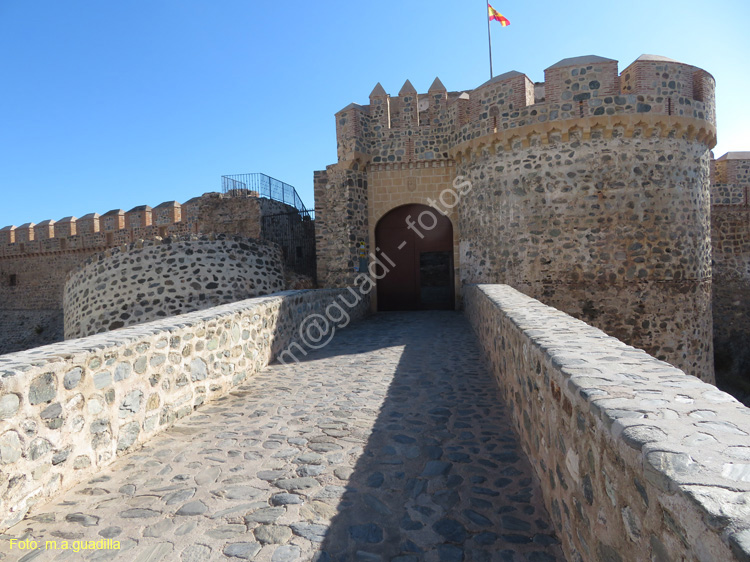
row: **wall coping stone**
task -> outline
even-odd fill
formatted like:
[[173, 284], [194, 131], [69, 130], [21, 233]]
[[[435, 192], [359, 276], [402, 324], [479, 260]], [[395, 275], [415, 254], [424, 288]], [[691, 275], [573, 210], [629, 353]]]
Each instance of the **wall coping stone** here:
[[[309, 314], [320, 314], [338, 298], [350, 298], [348, 289], [292, 290], [263, 296], [19, 352], [0, 355], [0, 532], [20, 521], [34, 504], [46, 501], [95, 474], [119, 456], [136, 449], [200, 405], [218, 399], [250, 379], [297, 340], [300, 325]], [[370, 308], [367, 297], [348, 312], [352, 321], [364, 316]], [[134, 395], [139, 406], [131, 412]]]
[[[485, 352], [493, 358], [493, 369], [501, 387], [506, 394], [516, 379], [527, 379], [543, 408], [560, 409], [593, 417], [594, 440], [608, 444], [662, 506], [670, 506], [678, 524], [688, 531], [686, 550], [692, 560], [750, 560], [750, 410], [730, 395], [587, 324], [504, 285], [473, 285], [465, 287], [465, 308]], [[626, 559], [651, 559], [653, 545], [644, 526], [642, 540], [627, 555]], [[529, 372], [510, 372], [497, 363], [499, 357], [508, 365], [517, 352]], [[524, 343], [521, 350], [513, 349], [500, 325], [513, 327], [514, 336]], [[522, 435], [522, 442], [538, 472], [538, 463]], [[574, 546], [562, 537], [567, 555], [571, 556]], [[574, 449], [580, 440], [571, 434], [568, 445]], [[586, 450], [575, 450], [576, 458], [586, 459]], [[496, 326], [487, 326], [488, 318], [500, 319]], [[538, 474], [543, 484], [548, 475]], [[563, 431], [561, 427], [552, 427], [552, 432]], [[535, 406], [521, 403], [520, 409]], [[598, 497], [603, 505], [609, 500]], [[609, 519], [610, 524], [623, 524]]]

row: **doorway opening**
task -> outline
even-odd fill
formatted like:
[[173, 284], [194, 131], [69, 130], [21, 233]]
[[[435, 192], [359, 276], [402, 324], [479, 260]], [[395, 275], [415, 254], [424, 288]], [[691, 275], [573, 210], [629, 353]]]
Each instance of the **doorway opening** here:
[[392, 210], [379, 221], [375, 230], [376, 246], [392, 263], [385, 276], [377, 281], [377, 299], [379, 311], [413, 310], [453, 310], [454, 304], [453, 226], [450, 220], [433, 208], [419, 204], [410, 204]]

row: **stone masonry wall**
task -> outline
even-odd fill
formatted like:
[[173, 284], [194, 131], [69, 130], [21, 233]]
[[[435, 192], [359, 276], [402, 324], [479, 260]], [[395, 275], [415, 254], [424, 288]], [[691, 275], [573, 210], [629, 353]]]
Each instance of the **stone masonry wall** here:
[[222, 233], [257, 239], [261, 238], [262, 216], [297, 212], [295, 208], [278, 201], [265, 198], [251, 197], [225, 197], [218, 193], [205, 194], [201, 199], [199, 207], [199, 219], [197, 231], [204, 234]]
[[315, 235], [316, 227], [314, 216], [309, 213], [289, 212], [288, 206], [280, 207], [278, 202], [268, 199], [263, 199], [261, 205], [262, 226], [260, 233], [260, 239], [277, 243], [282, 251], [287, 276], [292, 275], [308, 277], [310, 283], [314, 282], [315, 274]]
[[729, 153], [715, 162], [716, 174], [714, 181], [718, 184], [726, 184], [739, 187], [750, 185], [750, 153], [746, 152], [742, 153]]
[[615, 127], [610, 138], [573, 136], [569, 140], [525, 147], [496, 145], [458, 163], [458, 173], [472, 182], [472, 189], [462, 198], [460, 207], [462, 275], [463, 283], [493, 282], [507, 284], [594, 325], [615, 336], [706, 381], [714, 382], [712, 345], [710, 207], [708, 183], [709, 161], [707, 146], [682, 139], [651, 136], [637, 127], [628, 139]]
[[568, 560], [622, 562], [633, 560], [696, 560], [702, 562], [747, 560], [750, 555], [750, 512], [746, 504], [750, 486], [750, 410], [716, 388], [619, 341], [590, 326], [504, 285], [467, 286], [464, 300], [468, 316], [493, 369], [496, 380], [510, 408], [513, 424], [542, 485], [545, 501]]
[[316, 223], [315, 227], [318, 279], [320, 287], [342, 287], [353, 285], [358, 273], [354, 270], [359, 261], [356, 245], [359, 240], [364, 241], [368, 249], [368, 255], [371, 251], [368, 224], [368, 189], [367, 174], [357, 169], [349, 169], [343, 165], [332, 165], [325, 171], [315, 172], [314, 188], [316, 211]]
[[23, 257], [0, 259], [0, 310], [47, 310], [56, 309], [62, 311], [62, 302], [66, 277], [68, 272], [78, 267], [94, 254], [104, 250], [104, 247], [82, 251], [72, 251], [67, 253], [30, 255]]
[[162, 317], [173, 316], [284, 290], [284, 274], [280, 248], [276, 245], [239, 237], [226, 237], [222, 235], [217, 238], [207, 236], [139, 242], [95, 256], [68, 277], [64, 297], [65, 339], [77, 338], [145, 322]]
[[750, 405], [750, 350], [746, 344], [750, 334], [750, 206], [748, 202], [748, 191], [750, 187], [750, 153], [730, 153], [715, 161], [716, 168], [712, 186], [712, 221], [711, 226], [713, 257], [713, 307], [714, 341], [717, 384]]
[[[26, 311], [27, 316], [34, 315], [41, 318], [40, 326], [49, 334], [55, 332], [62, 340], [62, 332], [56, 319], [61, 318], [64, 288], [67, 275], [91, 257], [109, 248], [115, 248], [138, 241], [180, 237], [196, 233], [237, 235], [252, 238], [261, 237], [261, 222], [263, 216], [290, 212], [296, 209], [280, 202], [255, 196], [228, 197], [218, 193], [208, 193], [181, 204], [175, 201], [165, 202], [153, 208], [146, 205], [137, 207], [126, 212], [119, 209], [103, 214], [91, 213], [79, 218], [66, 217], [57, 221], [48, 220], [38, 224], [28, 223], [20, 227], [8, 226], [0, 229], [0, 310], [8, 313], [0, 316], [0, 337], [9, 332], [16, 342], [28, 341], [31, 346], [34, 339], [16, 337], [12, 334], [15, 324], [7, 324], [4, 319], [10, 317], [12, 311]], [[57, 311], [52, 316], [30, 311]], [[0, 349], [8, 349], [6, 343], [0, 343]]]
[[[84, 338], [55, 344], [28, 351], [0, 356], [0, 514], [0, 531], [20, 521], [31, 506], [48, 499], [95, 474], [119, 456], [133, 450], [204, 403], [216, 400], [252, 377], [298, 338], [303, 320], [310, 314], [322, 314], [338, 297], [352, 299], [345, 289], [278, 293]], [[362, 317], [370, 307], [366, 298], [347, 311], [352, 320]]]
[[64, 333], [63, 310], [0, 310], [0, 355], [11, 353], [50, 344], [62, 340]]
[[276, 201], [251, 196], [243, 197], [227, 197], [217, 193], [208, 193], [182, 204], [173, 202], [162, 210], [166, 203], [153, 208], [145, 206], [126, 212], [120, 210], [100, 215], [93, 213], [79, 219], [69, 217], [53, 224], [47, 231], [37, 228], [7, 227], [0, 229], [0, 309], [61, 309], [63, 290], [67, 274], [89, 258], [109, 248], [115, 248], [141, 239], [174, 238], [196, 233], [237, 235], [249, 238], [261, 238], [261, 218], [265, 215], [292, 212], [294, 208]]

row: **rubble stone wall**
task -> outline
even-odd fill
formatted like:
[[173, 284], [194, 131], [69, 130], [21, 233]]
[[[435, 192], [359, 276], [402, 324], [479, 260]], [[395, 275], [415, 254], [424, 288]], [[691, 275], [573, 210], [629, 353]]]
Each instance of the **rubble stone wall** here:
[[318, 281], [321, 287], [342, 287], [353, 285], [358, 273], [355, 269], [359, 262], [357, 246], [358, 241], [364, 241], [369, 253], [371, 249], [368, 221], [368, 180], [365, 172], [339, 165], [328, 166], [326, 171], [315, 172], [314, 182], [316, 213], [316, 223], [315, 227]]
[[101, 247], [96, 250], [82, 251], [74, 251], [56, 254], [41, 254], [12, 258], [0, 259], [0, 310], [45, 310], [56, 309], [62, 311], [62, 301], [67, 273], [78, 267], [98, 252], [104, 251], [105, 247]]
[[750, 410], [727, 394], [588, 325], [504, 285], [475, 285], [465, 287], [465, 309], [508, 406], [513, 424], [542, 486], [545, 501], [568, 560], [598, 561], [657, 560], [747, 560], [750, 555], [750, 519], [745, 502], [750, 489]]
[[750, 334], [750, 206], [748, 200], [748, 191], [750, 187], [750, 153], [730, 153], [716, 161], [711, 196], [711, 229], [713, 257], [713, 282], [712, 286], [715, 360], [717, 384], [750, 405], [750, 350], [746, 344]]
[[[215, 235], [225, 234], [253, 238], [262, 238], [290, 246], [283, 232], [261, 233], [263, 217], [297, 211], [294, 207], [271, 199], [258, 197], [256, 193], [250, 191], [247, 195], [230, 197], [219, 193], [207, 193], [181, 204], [175, 201], [165, 202], [153, 208], [146, 205], [137, 207], [127, 212], [118, 209], [103, 214], [91, 213], [80, 218], [66, 217], [57, 221], [47, 220], [39, 224], [29, 223], [19, 227], [11, 226], [0, 228], [0, 350], [17, 350], [25, 341], [29, 348], [61, 340], [63, 333], [57, 321], [62, 317], [64, 292], [67, 276], [91, 258], [109, 249], [114, 249], [143, 240], [177, 239], [196, 234]], [[55, 332], [55, 340], [15, 335], [15, 318], [21, 318], [12, 311], [18, 311], [22, 317], [40, 317], [30, 328], [41, 326], [48, 336]], [[308, 232], [314, 230], [314, 224], [306, 224]], [[28, 331], [25, 324], [21, 328], [25, 335]], [[287, 253], [297, 249], [288, 247]]]
[[[0, 531], [21, 520], [29, 508], [92, 476], [119, 456], [135, 449], [201, 405], [217, 399], [246, 382], [281, 353], [297, 342], [304, 319], [311, 315], [325, 314], [327, 308], [343, 299], [352, 302], [351, 291], [344, 290], [292, 291], [238, 302], [83, 338], [0, 356], [0, 521]], [[366, 297], [346, 311], [353, 321], [363, 316], [370, 309]]]
[[57, 342], [63, 340], [64, 329], [63, 313], [62, 309], [38, 310], [4, 310], [0, 309], [0, 355], [16, 352]]
[[116, 329], [164, 317], [177, 315], [284, 290], [284, 275], [280, 249], [277, 245], [239, 237], [222, 236], [216, 238], [207, 236], [173, 240], [138, 242], [94, 256], [70, 275], [66, 284], [64, 298], [65, 338], [70, 339]]
[[461, 278], [464, 283], [505, 283], [579, 318], [706, 381], [714, 382], [711, 303], [711, 243], [709, 173], [709, 152], [704, 144], [677, 138], [664, 138], [637, 127], [628, 138], [611, 129], [611, 138], [579, 136], [542, 145], [496, 147], [479, 151], [458, 164], [458, 173], [470, 180], [473, 188], [464, 195], [460, 208], [462, 269]]

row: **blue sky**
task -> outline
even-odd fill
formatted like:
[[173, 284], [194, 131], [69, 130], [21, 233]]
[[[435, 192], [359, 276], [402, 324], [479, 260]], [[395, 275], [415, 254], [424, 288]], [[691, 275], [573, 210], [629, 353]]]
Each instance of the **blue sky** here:
[[[220, 188], [220, 175], [260, 171], [296, 186], [306, 205], [313, 206], [312, 172], [336, 161], [334, 113], [352, 102], [368, 104], [368, 95], [378, 81], [394, 96], [407, 78], [423, 93], [438, 75], [449, 90], [472, 89], [488, 79], [485, 1], [461, 0], [296, 3], [225, 0], [130, 0], [122, 3], [97, 0], [0, 0], [0, 227], [147, 204], [154, 206], [166, 200], [184, 200]], [[559, 2], [515, 2], [495, 0], [492, 5], [512, 21], [507, 29], [493, 23], [495, 74], [515, 69], [540, 82], [545, 68], [566, 57], [594, 54], [620, 60], [620, 71], [643, 53], [667, 56], [709, 70], [717, 80], [719, 141], [716, 156], [731, 150], [750, 150], [750, 75], [748, 71], [750, 3], [745, 0], [699, 1]]]

